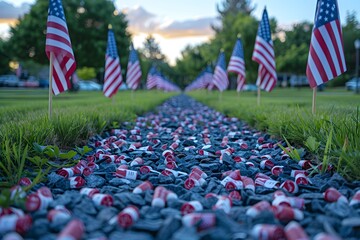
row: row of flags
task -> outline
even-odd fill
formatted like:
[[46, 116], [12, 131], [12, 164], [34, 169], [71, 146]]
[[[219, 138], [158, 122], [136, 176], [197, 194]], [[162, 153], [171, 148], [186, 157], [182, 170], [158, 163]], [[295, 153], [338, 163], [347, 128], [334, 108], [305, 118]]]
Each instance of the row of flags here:
[[[311, 88], [314, 88], [338, 76], [346, 71], [345, 57], [344, 56], [341, 24], [340, 24], [337, 0], [318, 0], [315, 15], [315, 24], [312, 33], [311, 41], [306, 73]], [[271, 37], [271, 30], [267, 10], [265, 8], [259, 25], [252, 56], [252, 60], [258, 62], [258, 76], [256, 84], [259, 88], [268, 92], [272, 91], [276, 85], [277, 79], [274, 49]], [[229, 81], [227, 73], [232, 72], [237, 74], [237, 92], [241, 91], [244, 87], [246, 78], [245, 68], [244, 51], [240, 36], [238, 36], [229, 63], [227, 70], [226, 68], [225, 55], [223, 51], [220, 52], [212, 78], [207, 84], [204, 84], [202, 77], [203, 72], [184, 90], [189, 91], [199, 89], [211, 89], [215, 85], [220, 92], [224, 91], [229, 86]]]
[[[51, 90], [55, 96], [69, 89], [71, 85], [70, 78], [75, 73], [76, 65], [75, 59], [69, 35], [64, 12], [61, 0], [49, 0], [49, 7], [47, 24], [46, 45], [45, 50], [50, 62]], [[105, 58], [105, 68], [103, 92], [105, 96], [110, 98], [116, 93], [123, 82], [121, 71], [120, 60], [116, 45], [115, 36], [111, 25], [109, 25], [108, 40]], [[128, 88], [135, 90], [139, 87], [142, 75], [140, 64], [137, 52], [131, 43], [128, 65], [127, 67], [126, 82]], [[150, 89], [154, 88], [166, 91], [180, 91], [180, 88], [173, 83], [161, 74], [153, 66], [147, 77], [147, 88]]]

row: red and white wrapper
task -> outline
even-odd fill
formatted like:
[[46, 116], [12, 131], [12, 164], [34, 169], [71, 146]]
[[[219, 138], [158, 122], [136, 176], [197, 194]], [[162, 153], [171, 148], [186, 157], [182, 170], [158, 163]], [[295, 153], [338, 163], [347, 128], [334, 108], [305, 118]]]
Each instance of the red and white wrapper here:
[[33, 183], [32, 182], [28, 177], [23, 177], [19, 180], [18, 185], [23, 186], [29, 186]]
[[153, 195], [152, 204], [153, 207], [158, 207], [162, 208], [165, 207], [167, 194], [168, 194], [167, 189], [161, 186], [157, 186], [159, 187], [156, 187]]
[[283, 166], [273, 166], [271, 169], [271, 173], [276, 176], [278, 176], [283, 173]]
[[233, 191], [228, 194], [230, 195], [228, 195], [231, 200], [236, 200], [240, 201], [242, 199], [240, 193], [237, 191]]
[[219, 209], [223, 210], [226, 214], [229, 214], [232, 207], [232, 201], [229, 197], [225, 196], [221, 196], [216, 203], [213, 208], [214, 210]]
[[0, 232], [1, 234], [12, 231], [16, 231], [18, 233], [23, 234], [28, 231], [31, 227], [32, 223], [32, 219], [30, 215], [19, 216], [15, 214], [10, 214], [12, 215], [8, 215], [0, 217]]
[[291, 180], [286, 180], [280, 185], [280, 189], [281, 188], [285, 190], [290, 193], [297, 193], [299, 189], [297, 184], [295, 184], [297, 183]]
[[201, 149], [199, 151], [198, 149], [198, 154], [202, 156], [210, 156], [215, 157], [215, 155], [205, 150]]
[[204, 137], [203, 140], [206, 145], [210, 145], [211, 143], [210, 139], [208, 137]]
[[134, 188], [133, 193], [138, 194], [140, 194], [148, 190], [152, 190], [153, 188], [153, 184], [152, 186], [151, 182], [147, 181], [145, 181], [139, 185], [138, 186]]
[[136, 180], [137, 176], [137, 171], [130, 170], [126, 169], [121, 169], [117, 168], [115, 175], [117, 177], [124, 178], [132, 180]]
[[225, 188], [229, 191], [235, 190], [239, 190], [243, 189], [244, 185], [243, 187], [243, 182], [241, 181], [235, 180], [231, 178], [229, 176], [227, 177], [221, 181], [221, 184], [225, 186]]
[[352, 198], [350, 202], [350, 206], [352, 206], [360, 203], [360, 190], [358, 190]]
[[170, 169], [174, 169], [178, 167], [175, 161], [167, 161], [166, 164], [166, 168]]
[[168, 149], [169, 150], [166, 150], [162, 152], [162, 156], [167, 157], [168, 155], [172, 155], [175, 153], [173, 151]]
[[255, 176], [255, 178], [261, 178], [268, 179], [272, 179], [270, 177], [262, 173], [257, 173]]
[[38, 189], [36, 193], [32, 193], [27, 196], [25, 203], [25, 207], [27, 211], [34, 211], [46, 209], [53, 200], [53, 197], [51, 191], [46, 187], [40, 187], [42, 188]]
[[113, 197], [111, 195], [107, 194], [96, 193], [98, 194], [94, 194], [92, 198], [93, 201], [96, 205], [101, 206], [99, 205], [106, 206], [112, 206], [114, 201], [113, 202]]
[[184, 215], [198, 211], [202, 211], [203, 210], [203, 206], [202, 205], [199, 201], [189, 201], [191, 202], [187, 202], [183, 204], [180, 210], [183, 215]]
[[243, 176], [242, 175], [242, 180], [244, 187], [244, 189], [248, 189], [254, 191], [255, 191], [255, 184], [253, 179], [249, 177]]
[[0, 206], [0, 219], [3, 216], [7, 215], [11, 215], [14, 214], [18, 216], [23, 216], [25, 215], [22, 209], [12, 208], [14, 207], [2, 208]]
[[273, 188], [277, 189], [279, 185], [279, 182], [271, 179], [260, 178], [256, 178], [255, 181], [255, 185], [258, 186], [263, 186], [267, 188]]
[[348, 203], [348, 199], [344, 196], [336, 189], [332, 187], [330, 187], [323, 193], [325, 201], [330, 202], [334, 202], [341, 201], [347, 203]]
[[104, 160], [108, 163], [111, 163], [115, 161], [115, 159], [119, 158], [118, 157], [117, 155], [103, 154], [99, 154], [99, 155], [98, 159], [101, 160], [106, 159]]
[[100, 193], [100, 191], [98, 189], [94, 188], [83, 188], [80, 190], [80, 194], [86, 195], [91, 198], [92, 198], [94, 194]]
[[57, 239], [58, 240], [81, 240], [84, 232], [84, 225], [82, 221], [78, 220], [71, 220], [66, 226], [60, 233]]
[[145, 146], [141, 147], [137, 150], [144, 151], [148, 152], [149, 150], [149, 152], [154, 150], [153, 149], [151, 146]]
[[274, 163], [270, 160], [267, 159], [263, 160], [260, 162], [260, 168], [262, 169], [266, 169], [264, 168], [269, 169], [270, 169], [274, 167]]
[[235, 162], [246, 162], [246, 159], [239, 156], [234, 156], [233, 159]]
[[193, 167], [195, 168], [192, 168], [191, 172], [193, 172], [198, 174], [203, 178], [205, 179], [209, 176], [199, 168], [197, 167]]
[[252, 206], [246, 211], [246, 215], [251, 217], [253, 218], [255, 217], [263, 211], [271, 211], [271, 207], [270, 203], [264, 200], [262, 201], [261, 201]]
[[305, 174], [301, 173], [297, 173], [299, 174], [296, 174], [295, 179], [296, 184], [300, 185], [300, 184], [304, 185], [308, 185], [309, 183], [309, 181]]
[[310, 239], [305, 232], [299, 223], [293, 221], [289, 223], [286, 225], [285, 230], [286, 239], [289, 240], [308, 240]]
[[305, 175], [306, 176], [308, 176], [309, 173], [305, 170], [291, 170], [291, 177], [294, 177], [294, 179], [296, 175], [301, 173]]
[[84, 186], [85, 185], [85, 181], [82, 177], [78, 176], [77, 177], [73, 177], [69, 178], [70, 186], [70, 188], [80, 188]]
[[236, 170], [232, 171], [229, 175], [229, 177], [230, 177], [235, 180], [240, 181], [242, 180], [240, 170]]
[[273, 194], [273, 199], [276, 199], [274, 198], [282, 196], [286, 197], [286, 194], [281, 190], [276, 190]]
[[297, 163], [305, 170], [310, 169], [311, 167], [311, 162], [308, 160], [301, 160]]
[[50, 222], [57, 222], [66, 220], [70, 218], [71, 218], [71, 212], [63, 206], [59, 205], [60, 206], [57, 206], [53, 209], [48, 212], [47, 218], [49, 221]]
[[140, 165], [144, 164], [144, 160], [142, 158], [138, 157], [136, 158], [132, 161], [131, 160], [130, 166], [133, 166]]
[[177, 141], [175, 142], [174, 142], [170, 145], [170, 149], [175, 150], [178, 148], [179, 144]]
[[285, 239], [285, 235], [284, 230], [281, 226], [265, 224], [258, 224], [254, 226], [251, 232], [251, 237], [252, 235], [253, 239], [270, 240], [274, 240]]
[[304, 215], [300, 210], [291, 208], [292, 207], [285, 206], [279, 205], [281, 206], [272, 206], [272, 209], [274, 213], [275, 217], [281, 221], [288, 222], [288, 221], [297, 220], [299, 221], [303, 219], [304, 217]]
[[139, 218], [139, 211], [137, 207], [135, 206], [128, 206], [119, 213], [117, 217], [118, 223], [121, 227], [126, 228], [131, 227]]
[[167, 176], [173, 175], [174, 177], [178, 177], [178, 173], [179, 174], [177, 171], [170, 169], [167, 168], [161, 172], [162, 175]]
[[73, 177], [75, 173], [74, 174], [74, 169], [72, 168], [62, 168], [58, 170], [57, 173], [57, 174], [66, 178]]
[[151, 172], [157, 173], [159, 174], [161, 173], [155, 170], [152, 170], [154, 169], [150, 166], [141, 166], [139, 170], [141, 174], [147, 174]]
[[194, 188], [195, 187], [201, 187], [205, 182], [205, 180], [201, 178], [198, 179], [200, 180], [198, 180], [190, 177], [186, 179], [184, 183], [184, 187], [189, 190], [190, 189]]
[[290, 199], [286, 196], [279, 196], [275, 198], [274, 198], [272, 202], [272, 205], [275, 206], [286, 206], [291, 207]]
[[261, 149], [273, 148], [275, 146], [271, 143], [267, 143], [265, 144], [260, 145], [259, 144], [258, 149], [262, 150]]
[[214, 213], [191, 213], [182, 217], [182, 221], [183, 225], [187, 227], [191, 227], [196, 225], [198, 226], [198, 230], [200, 231], [214, 227], [216, 224], [216, 217]]

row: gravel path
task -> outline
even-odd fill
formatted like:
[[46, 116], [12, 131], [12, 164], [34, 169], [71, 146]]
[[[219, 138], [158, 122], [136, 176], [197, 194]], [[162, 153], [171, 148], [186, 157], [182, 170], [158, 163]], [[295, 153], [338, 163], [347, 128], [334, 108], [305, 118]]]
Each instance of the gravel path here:
[[[360, 182], [349, 183], [336, 173], [329, 172], [323, 175], [308, 176], [310, 161], [305, 160], [298, 162], [292, 160], [277, 146], [279, 140], [250, 128], [244, 123], [235, 118], [229, 118], [181, 94], [169, 100], [152, 113], [137, 118], [136, 124], [125, 123], [122, 129], [115, 129], [110, 133], [90, 139], [88, 145], [95, 150], [82, 159], [76, 166], [51, 173], [46, 183], [37, 185], [26, 198], [25, 213], [16, 209], [0, 209], [0, 239], [22, 239], [10, 232], [23, 232], [25, 239], [88, 239], [166, 240], [219, 239], [309, 239], [323, 240], [328, 239], [360, 239]], [[23, 185], [27, 184], [24, 178]]]

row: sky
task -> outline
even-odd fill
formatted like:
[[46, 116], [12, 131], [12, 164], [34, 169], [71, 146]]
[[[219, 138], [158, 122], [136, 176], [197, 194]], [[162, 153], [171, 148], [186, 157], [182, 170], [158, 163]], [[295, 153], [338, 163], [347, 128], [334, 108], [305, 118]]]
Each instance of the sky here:
[[[159, 42], [162, 52], [167, 56], [171, 63], [174, 63], [176, 58], [181, 57], [181, 51], [188, 45], [194, 45], [202, 43], [209, 40], [213, 35], [210, 25], [216, 22], [217, 11], [216, 4], [220, 4], [224, 0], [118, 0], [114, 0], [115, 4], [119, 11], [126, 13], [129, 21], [129, 30], [133, 36], [133, 41], [136, 48], [142, 47], [144, 40], [148, 34], [153, 34], [156, 40]], [[269, 17], [276, 17], [279, 26], [288, 27], [297, 22], [306, 20], [312, 22], [314, 18], [316, 4], [316, 0], [253, 0], [252, 3], [256, 8], [253, 15], [260, 20], [265, 5], [268, 11]], [[28, 11], [29, 7], [36, 0], [0, 0], [0, 36], [8, 36], [9, 23], [14, 23], [14, 21], [9, 20]], [[360, 18], [360, 0], [338, 0], [341, 22], [345, 22], [346, 13], [349, 11], [356, 11], [359, 20]]]

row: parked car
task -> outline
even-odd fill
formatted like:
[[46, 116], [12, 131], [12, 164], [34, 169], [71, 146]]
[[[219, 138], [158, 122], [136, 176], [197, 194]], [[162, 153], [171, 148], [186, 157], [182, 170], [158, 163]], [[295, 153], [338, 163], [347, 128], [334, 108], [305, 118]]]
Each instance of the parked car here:
[[99, 84], [95, 82], [91, 81], [79, 81], [79, 90], [86, 91], [98, 91], [102, 90], [102, 85]]
[[257, 91], [257, 86], [254, 84], [245, 84], [244, 87], [244, 89], [242, 90], [247, 91]]
[[36, 77], [32, 76], [30, 76], [27, 80], [19, 81], [18, 87], [32, 88], [36, 88], [39, 87], [39, 81]]
[[350, 91], [354, 91], [356, 88], [356, 80], [358, 80], [358, 89], [360, 89], [360, 78], [353, 78], [351, 79], [347, 82], [345, 84], [346, 90]]
[[19, 82], [19, 78], [15, 75], [3, 75], [1, 76], [0, 77], [0, 84], [1, 86], [10, 87], [18, 87]]

